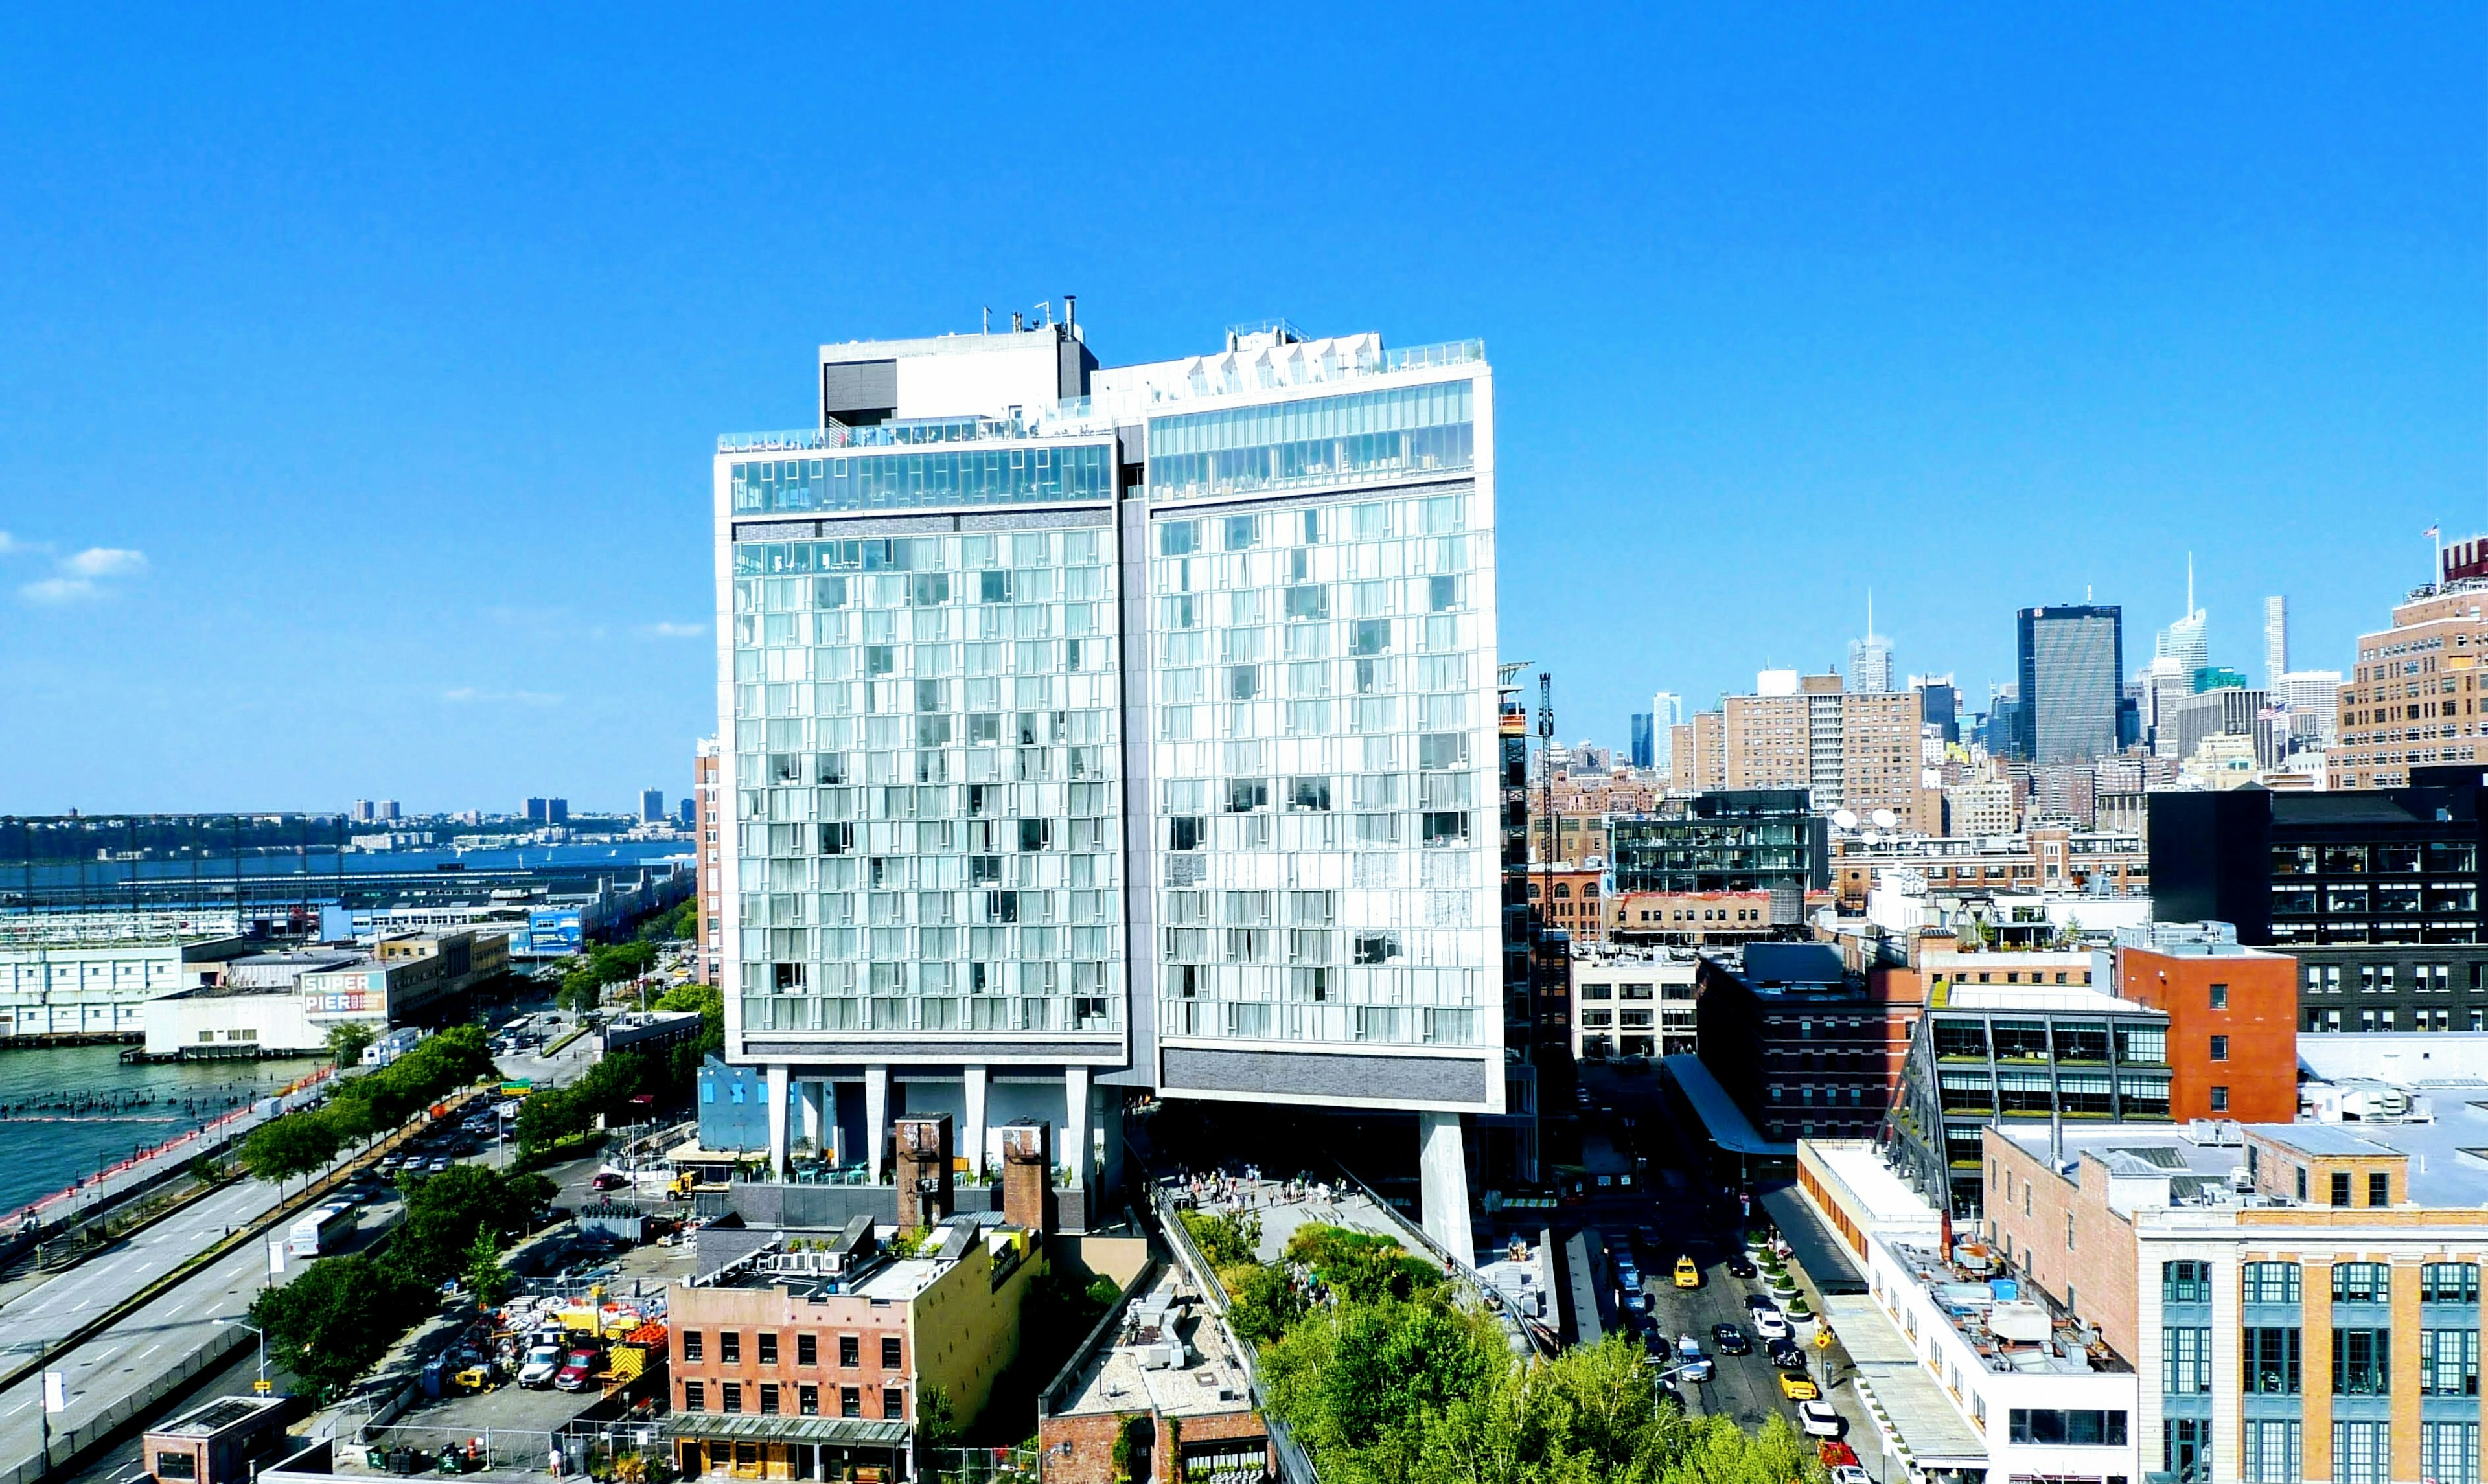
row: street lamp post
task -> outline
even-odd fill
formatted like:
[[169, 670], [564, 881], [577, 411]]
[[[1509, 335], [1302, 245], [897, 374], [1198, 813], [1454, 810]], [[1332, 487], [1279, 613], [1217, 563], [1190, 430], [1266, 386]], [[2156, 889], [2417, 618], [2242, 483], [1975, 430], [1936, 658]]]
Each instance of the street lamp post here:
[[240, 1319], [227, 1319], [222, 1322], [251, 1330], [257, 1336], [258, 1354], [258, 1378], [254, 1389], [256, 1393], [265, 1394], [270, 1390], [267, 1370], [266, 1333], [264, 1330]]

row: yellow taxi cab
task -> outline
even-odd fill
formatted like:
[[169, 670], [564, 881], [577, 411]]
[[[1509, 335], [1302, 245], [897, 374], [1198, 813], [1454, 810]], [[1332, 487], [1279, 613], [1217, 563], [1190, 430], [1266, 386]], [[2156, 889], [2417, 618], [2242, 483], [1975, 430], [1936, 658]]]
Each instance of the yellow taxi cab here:
[[1680, 1256], [1673, 1274], [1674, 1286], [1680, 1289], [1689, 1289], [1698, 1288], [1702, 1281], [1700, 1270], [1689, 1256]]
[[1821, 1392], [1816, 1383], [1802, 1371], [1783, 1371], [1778, 1374], [1779, 1385], [1786, 1398], [1793, 1401], [1805, 1401], [1818, 1399]]

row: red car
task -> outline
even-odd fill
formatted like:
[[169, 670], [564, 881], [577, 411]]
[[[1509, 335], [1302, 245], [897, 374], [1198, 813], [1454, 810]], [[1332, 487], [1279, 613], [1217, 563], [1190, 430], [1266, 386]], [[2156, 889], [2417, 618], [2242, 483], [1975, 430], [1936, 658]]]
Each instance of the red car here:
[[1820, 1460], [1826, 1469], [1845, 1467], [1856, 1467], [1860, 1464], [1853, 1447], [1844, 1442], [1835, 1440], [1825, 1440], [1819, 1442], [1818, 1449]]
[[593, 1351], [576, 1350], [569, 1353], [565, 1363], [554, 1378], [554, 1386], [563, 1391], [580, 1391], [585, 1389], [591, 1383], [597, 1360], [596, 1355]]
[[630, 1183], [627, 1177], [618, 1173], [608, 1171], [597, 1174], [590, 1182], [591, 1189], [598, 1191], [608, 1191], [622, 1188]]

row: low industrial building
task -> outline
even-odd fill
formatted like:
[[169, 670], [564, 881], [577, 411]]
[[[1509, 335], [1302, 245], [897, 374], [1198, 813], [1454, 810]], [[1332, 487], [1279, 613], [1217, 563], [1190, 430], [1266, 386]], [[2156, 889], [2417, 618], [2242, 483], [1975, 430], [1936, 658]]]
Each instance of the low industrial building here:
[[294, 1398], [224, 1396], [201, 1404], [145, 1434], [141, 1453], [144, 1471], [161, 1484], [244, 1484], [256, 1475], [258, 1465], [288, 1452], [287, 1423], [301, 1408]]
[[147, 1003], [213, 981], [223, 965], [248, 954], [254, 945], [248, 938], [157, 912], [53, 912], [12, 917], [0, 923], [0, 1040], [129, 1039], [142, 1033]]
[[1039, 1404], [1038, 1444], [1044, 1477], [1060, 1484], [1184, 1484], [1196, 1480], [1261, 1481], [1279, 1476], [1268, 1426], [1255, 1407], [1240, 1346], [1180, 1267], [1159, 1267], [1091, 1351], [1077, 1358]]
[[297, 1054], [325, 1050], [330, 1029], [345, 1022], [380, 1029], [436, 1021], [467, 991], [507, 974], [507, 946], [500, 935], [461, 932], [397, 935], [381, 939], [372, 953], [325, 948], [235, 959], [212, 984], [160, 996], [145, 1003], [140, 1020], [150, 1059]]

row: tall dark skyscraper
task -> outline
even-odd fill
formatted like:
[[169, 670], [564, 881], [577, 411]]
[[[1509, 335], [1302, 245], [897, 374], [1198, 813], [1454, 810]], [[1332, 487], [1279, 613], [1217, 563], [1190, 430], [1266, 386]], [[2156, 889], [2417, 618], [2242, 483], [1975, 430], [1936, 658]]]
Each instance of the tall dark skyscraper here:
[[2121, 745], [2122, 609], [2116, 605], [2080, 604], [2023, 609], [2018, 616], [2019, 695], [2014, 740], [2018, 755], [2041, 765], [2089, 760], [2113, 755]]
[[1648, 770], [1654, 766], [1654, 752], [1653, 714], [1632, 714], [1629, 754], [1630, 764], [1634, 769]]

